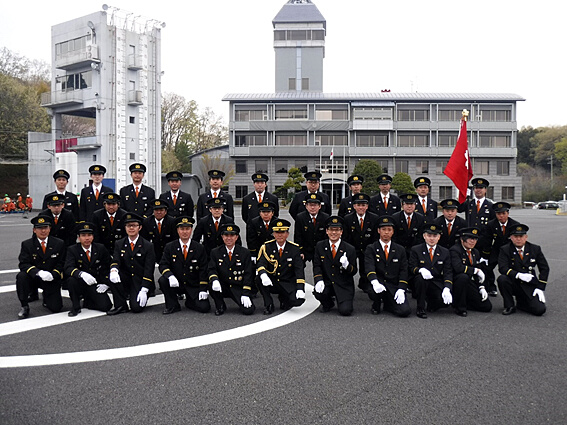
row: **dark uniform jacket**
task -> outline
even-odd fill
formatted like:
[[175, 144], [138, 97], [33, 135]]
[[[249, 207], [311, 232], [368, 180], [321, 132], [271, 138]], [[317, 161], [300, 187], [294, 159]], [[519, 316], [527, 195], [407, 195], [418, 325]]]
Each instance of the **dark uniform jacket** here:
[[[221, 229], [224, 224], [234, 223], [234, 220], [230, 217], [224, 214], [221, 215], [217, 232], [212, 215], [210, 214], [199, 220], [193, 231], [192, 239], [198, 242], [202, 243], [208, 256], [210, 256], [211, 250], [219, 246], [225, 246], [221, 236]], [[241, 244], [239, 237], [238, 239], [237, 244]]]
[[313, 223], [311, 215], [306, 211], [301, 212], [296, 216], [294, 231], [294, 241], [300, 248], [305, 260], [312, 260], [317, 242], [327, 239], [325, 223], [329, 217], [329, 215], [321, 211], [317, 214], [315, 226]]
[[356, 212], [350, 213], [344, 218], [345, 222], [344, 231], [342, 237], [345, 241], [354, 246], [358, 256], [363, 256], [367, 246], [378, 239], [378, 232], [377, 232], [379, 217], [375, 214], [367, 211], [364, 217], [363, 226], [361, 230], [360, 223], [360, 219]]
[[168, 214], [173, 217], [185, 216], [194, 217], [194, 203], [191, 195], [183, 191], [179, 190], [177, 194], [177, 198], [174, 206], [172, 195], [170, 191], [165, 192], [160, 195], [159, 199], [165, 200], [169, 203]]
[[409, 261], [409, 266], [410, 272], [414, 275], [419, 274], [419, 268], [425, 268], [430, 271], [433, 276], [432, 282], [441, 289], [445, 287], [451, 288], [452, 284], [453, 276], [451, 258], [449, 250], [439, 245], [437, 245], [434, 252], [433, 261], [430, 258], [429, 252], [426, 243], [422, 243], [422, 244], [414, 246], [411, 250]]
[[155, 255], [152, 243], [139, 236], [133, 251], [130, 246], [130, 242], [128, 237], [121, 239], [116, 242], [111, 268], [116, 267], [120, 273], [120, 277], [122, 282], [126, 281], [141, 287], [145, 287], [149, 289], [154, 283]]
[[398, 289], [406, 290], [408, 286], [408, 262], [406, 253], [404, 247], [392, 241], [388, 244], [388, 261], [385, 257], [385, 253], [379, 240], [366, 247], [365, 254], [365, 268], [369, 282], [376, 279], [385, 286], [389, 293], [394, 295]]
[[[80, 220], [80, 213], [78, 200], [77, 195], [71, 192], [65, 191], [64, 195], [65, 204], [63, 209], [69, 210], [73, 215], [76, 223]], [[47, 202], [48, 198], [59, 193], [56, 190], [45, 195], [42, 206], [42, 210], [48, 209]]]
[[[58, 218], [57, 223], [53, 220], [50, 232], [50, 236], [53, 236], [60, 239], [64, 241], [65, 245], [68, 246], [75, 244], [77, 236], [75, 230], [76, 222], [74, 217], [72, 213], [63, 208]], [[54, 216], [49, 209], [45, 209], [39, 214], [54, 218]]]
[[482, 228], [481, 237], [478, 244], [482, 257], [488, 259], [489, 263], [495, 265], [498, 261], [499, 252], [501, 247], [510, 242], [510, 233], [514, 226], [519, 224], [519, 222], [509, 217], [506, 226], [506, 234], [502, 234], [502, 227], [497, 218], [489, 221], [486, 227]]
[[102, 243], [106, 248], [111, 256], [114, 252], [115, 242], [125, 237], [126, 235], [123, 220], [127, 212], [119, 207], [114, 215], [114, 221], [111, 227], [109, 216], [106, 210], [103, 208], [102, 210], [98, 210], [93, 215], [92, 221], [94, 225], [94, 241], [98, 243]]
[[[289, 208], [289, 212], [292, 218], [296, 220], [299, 213], [306, 211], [305, 204], [305, 200], [310, 193], [308, 190], [296, 193]], [[320, 212], [324, 212], [330, 216], [332, 213], [332, 206], [329, 197], [324, 193], [318, 190], [319, 195], [322, 197], [321, 208]]]
[[110, 255], [104, 245], [97, 243], [92, 243], [89, 249], [90, 261], [89, 261], [83, 248], [79, 242], [67, 248], [65, 264], [65, 275], [74, 277], [78, 279], [81, 272], [85, 272], [90, 274], [97, 279], [97, 283], [105, 283], [108, 281], [111, 259]]
[[134, 213], [142, 217], [146, 217], [151, 215], [151, 211], [150, 202], [155, 199], [155, 193], [154, 189], [143, 184], [140, 187], [137, 198], [134, 185], [130, 184], [121, 188], [119, 194], [121, 198], [121, 207], [128, 212]]
[[93, 213], [98, 210], [103, 208], [103, 195], [106, 193], [113, 193], [114, 191], [109, 187], [102, 185], [101, 188], [98, 199], [97, 200], [91, 184], [81, 190], [80, 201], [80, 220], [92, 222]]
[[425, 223], [425, 217], [418, 212], [414, 212], [411, 217], [410, 229], [409, 229], [405, 212], [401, 211], [392, 216], [395, 226], [393, 240], [404, 247], [409, 256], [412, 247], [421, 243], [423, 243], [423, 239], [421, 229]]
[[489, 221], [496, 218], [492, 202], [485, 198], [483, 202], [480, 207], [480, 209], [477, 213], [476, 198], [472, 197], [474, 198], [467, 200], [461, 204], [459, 208], [459, 212], [465, 212], [465, 215], [468, 227], [476, 227], [482, 230], [483, 227], [487, 225]]
[[[272, 232], [269, 228], [267, 229], [264, 222], [260, 216], [250, 219], [246, 227], [246, 237], [247, 247], [254, 258], [257, 258], [259, 251], [260, 247], [267, 241], [273, 239]], [[270, 222], [270, 224], [274, 222], [277, 219], [274, 217]]]
[[389, 215], [391, 216], [400, 211], [401, 211], [401, 202], [398, 196], [389, 193], [389, 199], [387, 209], [385, 207], [383, 201], [383, 197], [381, 193], [380, 193], [371, 198], [369, 206], [369, 211], [376, 213], [378, 216]]
[[[327, 285], [332, 285], [335, 291], [336, 298], [341, 299], [341, 297], [354, 294], [354, 281], [353, 277], [357, 272], [356, 253], [354, 247], [345, 241], [341, 240], [339, 245], [335, 247], [336, 251], [335, 259], [332, 256], [332, 252], [330, 243], [328, 239], [318, 242], [315, 248], [315, 253], [313, 263], [314, 284], [322, 280]], [[349, 264], [347, 270], [343, 269], [340, 263], [340, 258], [346, 253]]]
[[160, 262], [165, 246], [170, 242], [178, 238], [177, 230], [174, 218], [167, 215], [162, 219], [161, 232], [159, 232], [155, 217], [152, 215], [143, 220], [142, 227], [140, 233], [143, 238], [153, 243], [156, 262]]
[[[460, 242], [450, 248], [451, 262], [454, 276], [461, 274], [465, 274], [472, 279], [475, 275], [474, 270], [477, 268], [482, 269], [482, 265], [477, 262], [480, 260], [480, 252], [475, 248], [471, 249], [472, 265], [470, 261], [466, 250]], [[482, 286], [477, 279], [478, 287]]]
[[242, 295], [246, 296], [250, 296], [254, 280], [254, 269], [250, 253], [248, 249], [238, 245], [234, 246], [231, 260], [229, 258], [226, 246], [224, 244], [216, 248], [211, 251], [210, 258], [208, 265], [208, 273], [209, 283], [212, 283], [216, 278], [222, 284], [232, 286], [242, 287]]
[[424, 216], [428, 224], [433, 222], [437, 218], [438, 214], [438, 204], [436, 201], [432, 200], [430, 196], [427, 196], [426, 203], [426, 211], [423, 210], [423, 206], [421, 202], [421, 198], [418, 197], [418, 199], [416, 202], [416, 212], [418, 212]]
[[447, 221], [444, 216], [440, 216], [434, 220], [433, 224], [434, 224], [443, 230], [438, 244], [448, 249], [449, 249], [459, 240], [456, 236], [460, 234], [461, 229], [468, 227], [465, 220], [457, 215], [454, 219], [451, 228], [451, 232], [449, 235], [448, 232]]
[[344, 218], [347, 215], [355, 211], [352, 204], [352, 195], [349, 195], [341, 200], [338, 211], [337, 215]]
[[[259, 216], [258, 199], [256, 191], [248, 194], [242, 198], [242, 218], [246, 224], [252, 219]], [[265, 190], [263, 194], [262, 202], [266, 201], [270, 201], [275, 204], [274, 217], [279, 217], [279, 200], [276, 195], [270, 193]]]
[[281, 258], [279, 255], [279, 250], [276, 240], [266, 242], [260, 250], [259, 258], [257, 264], [257, 271], [259, 276], [265, 271], [274, 284], [278, 283], [289, 293], [299, 290], [305, 290], [305, 285], [304, 264], [301, 258], [301, 251], [298, 245], [288, 240], [285, 244]]
[[206, 291], [208, 286], [207, 265], [207, 257], [204, 246], [191, 239], [187, 245], [187, 258], [185, 259], [183, 253], [183, 248], [178, 238], [166, 245], [159, 263], [159, 272], [167, 279], [173, 275], [177, 278], [180, 284], [195, 288], [201, 288], [201, 291]]
[[38, 238], [34, 235], [32, 238], [25, 240], [21, 243], [21, 250], [19, 256], [19, 268], [21, 272], [25, 273], [33, 278], [37, 277], [37, 273], [42, 270], [52, 273], [55, 282], [61, 280], [63, 276], [66, 252], [66, 246], [62, 240], [52, 236], [47, 237], [46, 251], [44, 254]]
[[[196, 219], [198, 221], [209, 214], [209, 210], [206, 205], [207, 201], [213, 198], [210, 190], [206, 190], [208, 191], [199, 196], [197, 203], [197, 214]], [[233, 198], [228, 192], [221, 190], [218, 195], [218, 198], [225, 200], [224, 214], [234, 219], [234, 213]]]
[[[501, 247], [498, 260], [498, 268], [501, 275], [505, 275], [511, 278], [517, 279], [517, 273], [529, 273], [537, 277], [533, 281], [538, 289], [545, 290], [549, 274], [549, 266], [540, 246], [528, 242], [524, 245], [523, 252], [523, 258], [522, 260], [516, 248], [511, 242]], [[536, 272], [536, 267], [538, 268], [539, 276]]]

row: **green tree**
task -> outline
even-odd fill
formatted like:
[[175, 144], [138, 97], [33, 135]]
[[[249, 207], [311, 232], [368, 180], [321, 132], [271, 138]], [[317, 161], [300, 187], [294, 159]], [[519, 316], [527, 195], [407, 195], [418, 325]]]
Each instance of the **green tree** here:
[[534, 153], [533, 144], [535, 143], [533, 139], [535, 135], [540, 131], [529, 126], [527, 127], [523, 127], [517, 134], [517, 163], [524, 163], [534, 165]]
[[[555, 154], [555, 145], [563, 139], [567, 137], [567, 126], [553, 126], [551, 127], [546, 127], [538, 128], [538, 133], [533, 137], [534, 145], [534, 159], [535, 165], [540, 166], [548, 170], [552, 167], [550, 166], [551, 156]], [[553, 167], [554, 165], [554, 170], [560, 170], [562, 165], [560, 161], [556, 161], [554, 157]]]
[[302, 171], [296, 167], [291, 167], [288, 172], [288, 178], [283, 185], [273, 192], [281, 199], [285, 199], [287, 202], [291, 202], [295, 193], [301, 191], [301, 185], [305, 180]]
[[565, 137], [555, 144], [554, 157], [562, 164], [561, 168], [561, 172], [563, 175], [567, 175], [567, 138]]
[[399, 195], [413, 193], [415, 193], [415, 189], [413, 185], [413, 182], [409, 174], [401, 172], [397, 172], [393, 177], [392, 184], [392, 189]]
[[219, 155], [213, 156], [203, 153], [199, 171], [195, 170], [203, 183], [207, 184], [209, 180], [208, 171], [212, 169], [222, 171], [226, 174], [223, 180], [223, 186], [226, 186], [231, 179], [235, 172], [234, 167], [230, 165], [229, 161], [227, 157], [223, 157]]
[[360, 175], [364, 177], [364, 182], [362, 192], [372, 197], [379, 192], [379, 187], [377, 179], [383, 172], [382, 168], [377, 162], [373, 160], [364, 159], [359, 161], [354, 168], [352, 174]]

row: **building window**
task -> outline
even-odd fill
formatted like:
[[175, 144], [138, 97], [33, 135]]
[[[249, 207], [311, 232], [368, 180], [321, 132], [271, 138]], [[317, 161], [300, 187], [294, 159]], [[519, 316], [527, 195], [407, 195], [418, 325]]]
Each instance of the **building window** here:
[[511, 140], [510, 136], [496, 135], [481, 135], [479, 142], [479, 147], [510, 147], [511, 143], [510, 140]]
[[448, 160], [437, 160], [436, 163], [436, 174], [438, 175], [442, 175], [448, 163]]
[[92, 87], [92, 71], [87, 71], [74, 74], [69, 74], [62, 76], [56, 78], [56, 89], [64, 92], [84, 89], [87, 88]]
[[494, 199], [494, 188], [493, 186], [489, 186], [487, 189], [487, 192], [486, 197], [490, 199]]
[[398, 142], [397, 147], [429, 147], [429, 135], [398, 135]]
[[481, 117], [481, 121], [494, 122], [507, 122], [511, 121], [511, 110], [481, 110], [480, 113]]
[[255, 173], [268, 173], [268, 161], [266, 160], [255, 160]]
[[483, 160], [473, 160], [473, 171], [474, 175], [489, 175], [489, 161]]
[[309, 90], [309, 78], [302, 78], [301, 85], [302, 83], [301, 89], [304, 90]]
[[296, 90], [296, 79], [294, 78], [289, 78], [288, 83], [288, 89], [291, 90]]
[[276, 146], [303, 146], [307, 145], [307, 139], [306, 135], [276, 135], [275, 142]]
[[429, 172], [429, 161], [425, 160], [417, 160], [416, 163], [416, 173], [421, 175], [422, 174], [428, 174]]
[[394, 167], [395, 173], [397, 173], [402, 172], [407, 174], [408, 173], [409, 165], [409, 161], [407, 160], [400, 160], [394, 159]]
[[[462, 116], [462, 109], [458, 109], [460, 110], [439, 110], [438, 113], [438, 121], [460, 121], [460, 120]], [[448, 198], [443, 198], [446, 199]]]
[[91, 33], [87, 34], [87, 35], [60, 43], [55, 44], [56, 56], [56, 61], [68, 56], [75, 54], [75, 53], [86, 49], [87, 45], [91, 45]]
[[442, 200], [447, 199], [451, 199], [453, 196], [453, 187], [451, 186], [439, 186], [439, 199]]
[[497, 161], [497, 175], [507, 176], [510, 175], [510, 165], [509, 161]]
[[509, 201], [509, 200], [513, 201], [515, 198], [515, 187], [513, 186], [503, 186], [502, 189], [502, 200]]
[[129, 119], [129, 123], [131, 124], [135, 124], [135, 118], [134, 116], [130, 116]]
[[244, 185], [236, 185], [235, 188], [235, 195], [237, 199], [240, 199], [247, 195], [248, 191], [248, 186]]
[[240, 122], [257, 121], [266, 120], [266, 110], [235, 110], [235, 121]]
[[306, 109], [294, 110], [288, 110], [280, 109], [275, 111], [275, 119], [278, 120], [303, 120], [307, 119], [307, 111]]
[[238, 174], [248, 174], [247, 169], [247, 161], [245, 160], [236, 160], [235, 163], [235, 172]]
[[238, 133], [235, 137], [235, 147], [259, 146], [267, 146], [267, 139], [266, 135], [238, 135]]
[[311, 30], [274, 30], [274, 41], [308, 41], [313, 40], [320, 41], [324, 40], [324, 29], [315, 29]]
[[316, 141], [316, 145], [327, 146], [344, 146], [348, 145], [348, 140], [347, 135], [317, 135], [315, 139]]
[[295, 167], [299, 169], [302, 173], [307, 173], [308, 171], [308, 165], [307, 161], [301, 160], [296, 160], [295, 163]]
[[328, 121], [335, 120], [344, 121], [348, 120], [348, 110], [319, 110], [319, 109], [315, 111], [315, 119], [319, 121]]
[[130, 153], [130, 160], [134, 160], [136, 159], [135, 154], [136, 153]]
[[441, 147], [455, 147], [457, 142], [458, 134], [439, 134], [438, 137], [438, 146]]
[[356, 147], [388, 147], [388, 134], [374, 134], [356, 133]]
[[382, 172], [384, 173], [388, 173], [388, 160], [386, 159], [377, 159], [376, 161], [380, 166], [382, 168]]
[[275, 169], [275, 173], [283, 173], [287, 174], [288, 172], [288, 164], [287, 160], [276, 160], [274, 161]]
[[398, 110], [398, 121], [429, 121], [429, 110], [422, 109], [410, 110], [405, 110], [401, 109], [403, 110]]
[[393, 120], [393, 108], [377, 108], [353, 108], [353, 120]]
[[315, 166], [316, 170], [318, 170], [322, 173], [346, 173], [347, 171], [346, 163], [342, 159], [336, 160], [325, 159], [321, 161], [317, 160]]

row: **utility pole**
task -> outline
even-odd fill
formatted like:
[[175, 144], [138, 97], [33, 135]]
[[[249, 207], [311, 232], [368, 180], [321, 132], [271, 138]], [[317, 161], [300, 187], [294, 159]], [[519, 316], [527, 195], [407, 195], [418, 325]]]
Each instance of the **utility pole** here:
[[553, 155], [550, 156], [550, 161], [549, 161], [551, 168], [551, 189], [553, 189]]

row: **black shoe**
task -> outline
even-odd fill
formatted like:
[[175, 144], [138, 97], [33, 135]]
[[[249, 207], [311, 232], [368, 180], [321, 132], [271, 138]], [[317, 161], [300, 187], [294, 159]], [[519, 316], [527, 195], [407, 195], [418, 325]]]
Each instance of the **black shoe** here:
[[225, 310], [221, 308], [222, 309], [216, 309], [214, 314], [217, 316], [220, 316], [224, 314]]
[[108, 315], [115, 315], [128, 312], [129, 310], [129, 308], [125, 306], [119, 306], [114, 308], [113, 308], [105, 313]]
[[488, 291], [488, 295], [492, 297], [497, 297], [498, 293], [496, 290], [491, 290], [493, 291]]
[[172, 308], [165, 308], [162, 312], [162, 314], [167, 315], [167, 314], [171, 314], [177, 312], [179, 312], [181, 309], [182, 308], [178, 305]]
[[273, 313], [275, 309], [274, 304], [268, 304], [265, 308], [263, 314], [265, 315], [269, 315]]
[[30, 302], [36, 301], [40, 299], [39, 298], [38, 293], [33, 293], [35, 294], [30, 294], [27, 301]]
[[467, 317], [467, 311], [462, 311], [456, 310], [455, 313], [459, 316], [463, 317]]
[[371, 308], [371, 314], [374, 315], [379, 315], [381, 312], [381, 308], [380, 304], [376, 305], [373, 304]]
[[330, 311], [333, 307], [334, 306], [327, 306], [321, 305], [320, 310], [320, 312], [325, 313]]
[[81, 311], [81, 309], [72, 309], [68, 312], [68, 316], [70, 317], [74, 317], [78, 315]]
[[513, 307], [509, 307], [504, 309], [502, 312], [503, 315], [512, 315], [510, 314], [516, 313], [516, 308], [514, 305]]
[[424, 319], [427, 319], [427, 313], [422, 309], [417, 309], [416, 313], [417, 317]]
[[29, 316], [30, 308], [29, 306], [23, 306], [18, 314], [18, 318], [20, 319], [24, 319], [28, 317]]

